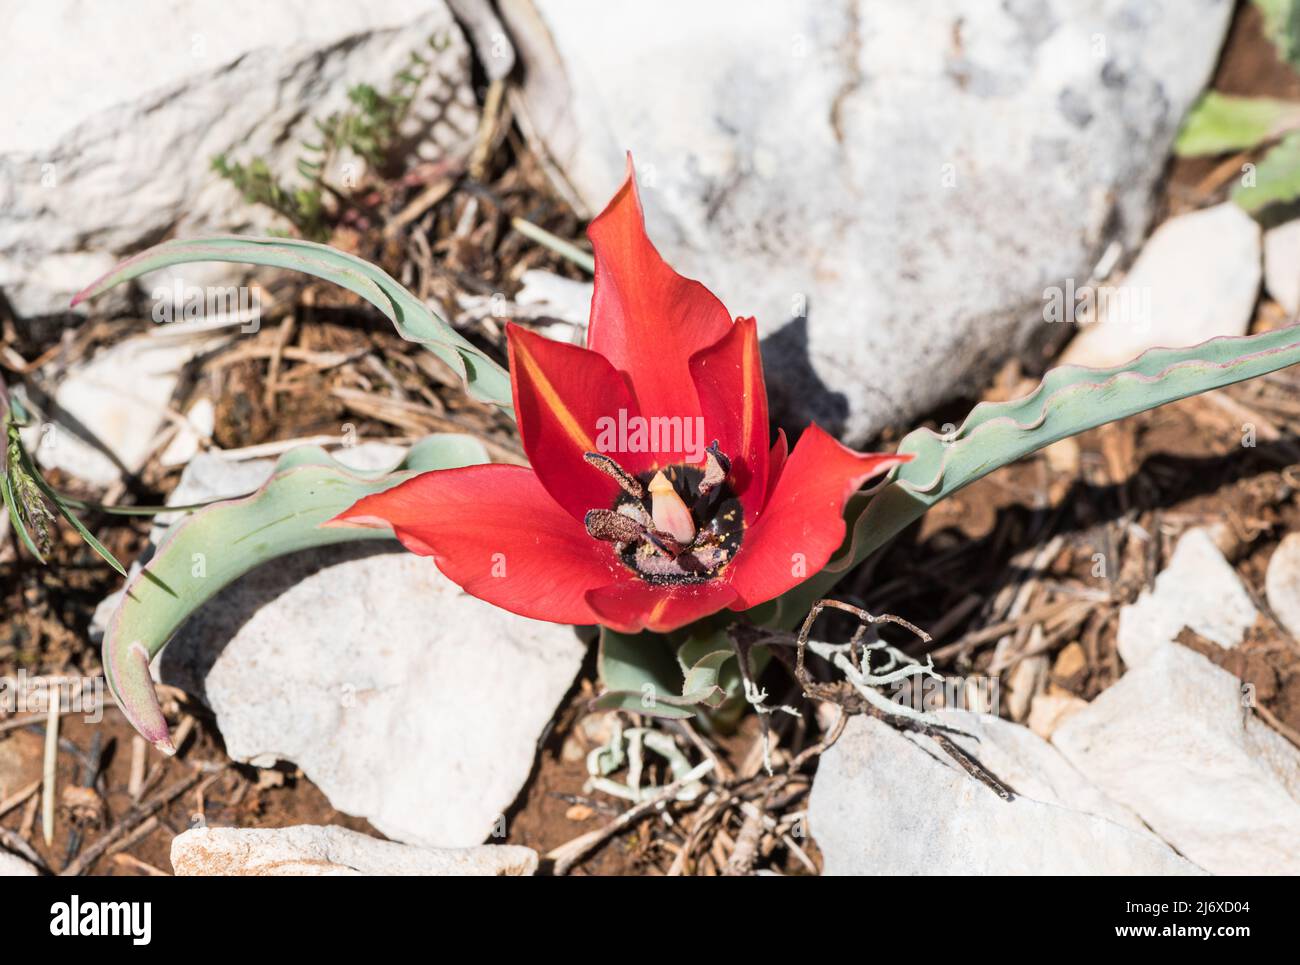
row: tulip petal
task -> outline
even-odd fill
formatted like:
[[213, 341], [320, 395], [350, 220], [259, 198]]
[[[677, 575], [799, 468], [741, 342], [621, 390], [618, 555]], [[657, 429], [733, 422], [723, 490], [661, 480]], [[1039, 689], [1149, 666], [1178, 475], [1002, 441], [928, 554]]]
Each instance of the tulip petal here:
[[520, 615], [556, 623], [595, 624], [599, 618], [586, 601], [586, 592], [623, 577], [634, 579], [606, 545], [593, 540], [575, 520], [551, 498], [536, 475], [528, 468], [502, 465], [478, 465], [421, 474], [384, 492], [364, 498], [326, 525], [388, 526], [411, 552], [432, 556], [442, 573], [473, 596]]
[[683, 277], [665, 263], [647, 236], [630, 155], [624, 184], [588, 229], [595, 260], [594, 288], [587, 347], [605, 356], [615, 367], [629, 376], [643, 416], [693, 418], [701, 414], [690, 378], [689, 357], [727, 335], [732, 319], [721, 302], [700, 283]]
[[[579, 521], [588, 510], [610, 508], [618, 493], [616, 480], [585, 462], [584, 454], [610, 448], [602, 439], [602, 420], [608, 418], [617, 426], [620, 408], [631, 418], [638, 412], [625, 379], [605, 358], [587, 349], [557, 342], [512, 324], [507, 329], [514, 403], [522, 441], [532, 468], [553, 499]], [[608, 453], [632, 474], [640, 471], [637, 454]]]
[[788, 454], [788, 443], [784, 429], [777, 428], [777, 438], [772, 447], [768, 459], [768, 472], [764, 504], [769, 500], [776, 487], [779, 478], [784, 468]]
[[814, 424], [807, 427], [784, 466], [773, 492], [754, 525], [747, 529], [741, 547], [724, 574], [740, 599], [736, 609], [746, 609], [773, 598], [821, 570], [843, 541], [846, 530], [843, 514], [845, 502], [865, 481], [911, 459], [908, 455], [858, 453], [845, 447]]
[[730, 458], [732, 466], [729, 477], [733, 490], [744, 505], [746, 520], [751, 522], [762, 507], [767, 483], [769, 435], [767, 401], [756, 323], [753, 318], [738, 319], [719, 341], [694, 355], [689, 362], [708, 434], [719, 441], [721, 450]]
[[633, 633], [644, 630], [665, 633], [729, 607], [736, 598], [736, 591], [722, 580], [693, 584], [657, 585], [632, 577], [587, 592], [587, 601], [596, 613], [601, 624], [622, 633]]

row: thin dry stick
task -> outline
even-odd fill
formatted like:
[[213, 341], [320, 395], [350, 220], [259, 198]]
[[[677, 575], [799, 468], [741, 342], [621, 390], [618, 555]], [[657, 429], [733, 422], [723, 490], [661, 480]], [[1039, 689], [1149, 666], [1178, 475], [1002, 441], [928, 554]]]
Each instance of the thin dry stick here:
[[666, 785], [653, 797], [630, 808], [604, 827], [578, 837], [551, 851], [546, 857], [554, 862], [553, 873], [558, 876], [566, 874], [576, 862], [606, 840], [647, 814], [670, 801], [685, 786], [695, 782], [713, 770], [714, 764], [707, 758], [680, 778]]
[[1256, 705], [1253, 709], [1267, 724], [1298, 748], [1300, 748], [1300, 733], [1286, 724], [1264, 705]]
[[146, 876], [158, 876], [168, 877], [172, 875], [129, 854], [123, 853], [118, 853], [113, 856], [114, 862], [124, 865]]
[[20, 855], [44, 872], [49, 873], [49, 868], [41, 857], [23, 837], [8, 829], [0, 827], [0, 845]]
[[867, 623], [891, 622], [906, 627], [928, 642], [929, 636], [905, 620], [885, 614], [873, 615], [853, 605], [829, 599], [823, 599], [814, 604], [798, 635], [796, 658], [796, 678], [809, 698], [828, 700], [851, 712], [866, 713], [897, 729], [921, 733], [931, 738], [972, 777], [984, 784], [1006, 801], [1014, 800], [1015, 792], [983, 766], [978, 760], [954, 743], [945, 732], [952, 729], [889, 712], [871, 703], [856, 690], [848, 689], [846, 680], [839, 685], [818, 683], [811, 678], [805, 667], [805, 656], [812, 625], [823, 608], [828, 606], [854, 614]]
[[690, 723], [689, 717], [679, 720], [668, 719], [667, 723], [684, 735], [693, 744], [703, 757], [713, 761], [717, 778], [725, 783], [730, 781], [734, 776], [730, 768], [715, 752], [709, 744]]
[[758, 806], [748, 803], [744, 808], [745, 816], [741, 829], [737, 836], [734, 847], [722, 870], [723, 876], [752, 876], [758, 848], [764, 829], [764, 819], [768, 795], [764, 795]]
[[457, 182], [452, 178], [446, 178], [432, 182], [425, 188], [392, 219], [386, 224], [383, 233], [386, 238], [396, 238], [405, 227], [419, 219], [430, 209], [442, 201], [451, 191]]
[[35, 823], [41, 801], [40, 795], [32, 795], [25, 806], [19, 828], [19, 834], [25, 840], [30, 837], [35, 827]]
[[37, 779], [7, 798], [0, 802], [0, 817], [22, 804], [35, 793], [42, 783], [41, 779]]
[[182, 778], [165, 788], [144, 804], [127, 812], [116, 824], [84, 851], [60, 873], [64, 876], [78, 876], [87, 869], [118, 840], [147, 818], [152, 817], [176, 798], [198, 783], [204, 774], [197, 771]]
[[[274, 417], [276, 412], [278, 391], [283, 353], [293, 336], [296, 326], [296, 315], [290, 312], [282, 321], [273, 344], [266, 377], [263, 404]], [[311, 294], [310, 289], [304, 292], [304, 302]]]
[[496, 135], [506, 83], [505, 78], [498, 78], [490, 81], [469, 166], [470, 177], [477, 181], [482, 181], [486, 173], [487, 164], [490, 159], [491, 151], [496, 139]]
[[131, 848], [137, 843], [155, 832], [162, 824], [155, 815], [149, 818], [143, 822], [124, 838], [107, 850], [106, 854], [110, 857]]
[[39, 713], [34, 713], [11, 718], [0, 722], [0, 734], [34, 724], [39, 724], [44, 722], [47, 718], [47, 714]]
[[999, 622], [969, 633], [953, 643], [936, 649], [931, 654], [935, 662], [941, 662], [957, 656], [983, 643], [998, 639], [1022, 626], [1045, 621], [1055, 616], [1068, 607], [1074, 605], [1076, 601], [1067, 599], [1048, 603], [1027, 612], [1020, 617]]
[[142, 794], [146, 770], [148, 744], [143, 737], [137, 734], [132, 740], [132, 756], [128, 784], [128, 792], [133, 802], [138, 802]]
[[55, 799], [57, 767], [59, 719], [61, 704], [60, 696], [56, 693], [50, 696], [46, 726], [43, 767], [42, 816], [42, 834], [45, 845], [49, 847], [53, 840], [55, 820]]
[[708, 828], [736, 802], [737, 798], [732, 795], [723, 795], [710, 804], [705, 806], [697, 815], [685, 842], [678, 851], [667, 873], [668, 876], [680, 876], [684, 874], [687, 862], [702, 840]]

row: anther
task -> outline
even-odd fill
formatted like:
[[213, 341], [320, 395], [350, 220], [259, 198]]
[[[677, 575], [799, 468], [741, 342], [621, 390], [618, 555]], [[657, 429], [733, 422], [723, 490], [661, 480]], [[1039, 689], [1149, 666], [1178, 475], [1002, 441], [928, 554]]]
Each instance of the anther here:
[[634, 477], [623, 469], [615, 460], [603, 454], [592, 452], [584, 453], [584, 459], [588, 464], [612, 477], [627, 494], [638, 500], [645, 498], [645, 490], [641, 483]]
[[719, 450], [719, 441], [715, 440], [705, 451], [705, 463], [701, 480], [698, 486], [698, 491], [701, 496], [707, 495], [723, 483], [730, 469], [730, 460]]

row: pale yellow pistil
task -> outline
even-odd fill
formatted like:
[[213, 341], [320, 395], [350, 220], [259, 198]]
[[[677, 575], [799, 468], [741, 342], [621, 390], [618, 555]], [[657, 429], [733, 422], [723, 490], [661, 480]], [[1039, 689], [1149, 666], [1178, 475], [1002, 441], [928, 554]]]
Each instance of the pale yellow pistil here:
[[656, 530], [666, 533], [683, 546], [689, 546], [695, 539], [696, 531], [691, 512], [663, 472], [659, 470], [647, 486], [652, 498], [652, 520]]

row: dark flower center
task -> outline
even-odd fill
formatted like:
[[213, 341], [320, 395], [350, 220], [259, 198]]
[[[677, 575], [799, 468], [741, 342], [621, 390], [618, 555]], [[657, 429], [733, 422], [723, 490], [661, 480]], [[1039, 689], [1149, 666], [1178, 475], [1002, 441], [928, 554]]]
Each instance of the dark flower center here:
[[612, 543], [621, 561], [646, 581], [658, 584], [699, 583], [715, 577], [734, 556], [744, 536], [744, 509], [728, 483], [730, 460], [718, 449], [716, 441], [708, 448], [703, 466], [675, 465], [633, 476], [605, 454], [586, 453], [587, 462], [615, 478], [622, 491], [611, 509], [592, 509], [585, 515], [586, 528], [593, 538]]

